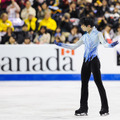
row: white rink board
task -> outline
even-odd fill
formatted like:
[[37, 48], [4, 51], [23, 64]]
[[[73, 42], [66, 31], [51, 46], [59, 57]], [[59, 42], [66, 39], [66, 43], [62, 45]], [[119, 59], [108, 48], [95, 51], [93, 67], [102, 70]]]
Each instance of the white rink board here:
[[[64, 53], [64, 55], [61, 55], [61, 50], [62, 48], [55, 45], [31, 45], [27, 46], [21, 45], [1, 45], [0, 48], [0, 74], [79, 74], [81, 69], [83, 58], [84, 51], [84, 47], [83, 45], [77, 49], [75, 51], [75, 55], [71, 55], [71, 53]], [[104, 48], [101, 44], [99, 47], [98, 53], [101, 63], [101, 70], [102, 74], [120, 74], [120, 66], [117, 66], [117, 61], [116, 52], [115, 48]], [[47, 67], [47, 62], [48, 60], [48, 65], [50, 69], [50, 71]], [[67, 49], [64, 49], [65, 52]], [[56, 70], [57, 68], [58, 66], [58, 70]], [[69, 64], [73, 63], [72, 64], [72, 65]], [[59, 66], [56, 65], [59, 64]], [[69, 68], [72, 67], [71, 69]], [[18, 64], [19, 62], [19, 66]], [[11, 67], [10, 65], [11, 63]]]

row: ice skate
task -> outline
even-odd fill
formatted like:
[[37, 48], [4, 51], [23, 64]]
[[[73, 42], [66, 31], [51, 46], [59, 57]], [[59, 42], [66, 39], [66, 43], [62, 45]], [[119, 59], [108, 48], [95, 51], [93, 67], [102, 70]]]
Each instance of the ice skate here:
[[101, 116], [105, 116], [109, 115], [109, 113], [108, 109], [104, 108], [102, 108], [99, 113], [100, 113]]
[[87, 109], [81, 108], [80, 108], [79, 109], [75, 111], [75, 115], [78, 116], [87, 116]]

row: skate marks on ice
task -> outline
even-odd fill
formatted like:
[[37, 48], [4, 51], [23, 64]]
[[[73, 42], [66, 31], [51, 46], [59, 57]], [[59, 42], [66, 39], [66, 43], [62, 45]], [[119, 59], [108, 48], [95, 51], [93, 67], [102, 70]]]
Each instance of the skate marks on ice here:
[[61, 81], [63, 82], [57, 81], [53, 81], [55, 82], [0, 82], [0, 120], [80, 120], [78, 119], [87, 120], [119, 120], [120, 116], [120, 86], [120, 82], [112, 82], [108, 81], [104, 82], [104, 85], [106, 89], [109, 102], [110, 110], [110, 115], [106, 116], [101, 116], [99, 115], [100, 105], [100, 100], [98, 92], [94, 82], [92, 80], [89, 84], [89, 99], [88, 104], [89, 102], [89, 107], [88, 116], [75, 116], [74, 113], [75, 110], [78, 109], [79, 105], [80, 91], [80, 87], [81, 85], [79, 81]]

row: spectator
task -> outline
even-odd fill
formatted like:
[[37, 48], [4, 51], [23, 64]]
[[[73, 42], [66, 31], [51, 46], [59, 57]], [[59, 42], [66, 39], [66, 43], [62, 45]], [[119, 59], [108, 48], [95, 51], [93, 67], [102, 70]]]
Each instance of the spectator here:
[[119, 18], [119, 9], [115, 7], [114, 12], [114, 16]]
[[103, 16], [105, 12], [108, 11], [109, 11], [109, 7], [107, 1], [108, 0], [103, 0], [102, 2], [102, 6]]
[[7, 33], [3, 32], [0, 32], [0, 44], [2, 41], [2, 37]]
[[110, 12], [108, 11], [106, 11], [104, 15], [107, 20], [108, 20], [108, 19], [110, 16]]
[[71, 30], [71, 32], [69, 36], [68, 37], [68, 43], [74, 43], [75, 41], [76, 39], [76, 41], [80, 39], [82, 35], [83, 34], [78, 33], [78, 29], [77, 26], [73, 26]]
[[55, 2], [53, 6], [59, 6], [60, 2], [60, 0], [55, 0]]
[[17, 34], [17, 42], [18, 44], [22, 44], [23, 43], [26, 36], [29, 36], [32, 41], [32, 36], [28, 31], [28, 27], [25, 23], [22, 27], [22, 31], [19, 31]]
[[107, 21], [104, 16], [103, 17], [99, 17], [97, 20], [97, 26], [98, 30], [102, 31], [105, 27], [107, 25]]
[[34, 2], [34, 0], [29, 0], [31, 4], [32, 6]]
[[85, 8], [87, 1], [85, 0], [77, 0], [77, 5], [80, 11], [82, 8]]
[[105, 39], [109, 44], [112, 43], [112, 39], [114, 35], [113, 31], [111, 27], [111, 25], [106, 25], [105, 30], [104, 28], [103, 34]]
[[53, 31], [55, 31], [57, 27], [56, 21], [55, 20], [51, 18], [51, 11], [50, 10], [46, 10], [45, 12], [45, 16], [43, 20], [40, 22], [38, 30], [40, 30], [41, 26], [46, 26], [48, 30]]
[[7, 30], [6, 34], [2, 37], [2, 39], [1, 44], [5, 44], [7, 41], [8, 43], [8, 41], [11, 36], [15, 36], [16, 35], [12, 32], [12, 28], [10, 27], [8, 27]]
[[116, 22], [114, 27], [117, 29], [120, 24], [120, 17]]
[[75, 43], [79, 41], [79, 39], [78, 38], [74, 38], [73, 41], [73, 43]]
[[25, 22], [20, 19], [19, 11], [20, 13], [20, 8], [18, 4], [16, 4], [18, 3], [14, 1], [16, 0], [11, 0], [12, 3], [8, 6], [6, 10], [8, 13], [9, 20], [11, 21], [15, 29], [20, 26], [21, 27], [24, 23]]
[[62, 33], [66, 36], [64, 37], [68, 37], [70, 33], [70, 31], [73, 25], [72, 26], [72, 22], [70, 22], [70, 14], [69, 13], [65, 13], [61, 20], [60, 27], [61, 25]]
[[16, 40], [16, 36], [12, 35], [11, 37], [10, 35], [9, 41], [4, 44], [16, 45], [17, 44]]
[[8, 27], [11, 27], [13, 32], [14, 30], [14, 28], [11, 21], [8, 20], [8, 15], [5, 13], [4, 12], [1, 16], [0, 23], [0, 32], [6, 32]]
[[32, 13], [29, 13], [28, 17], [29, 18], [25, 20], [25, 23], [28, 27], [28, 31], [33, 31], [33, 32], [37, 30], [38, 27], [37, 18], [32, 15]]
[[41, 4], [45, 1], [43, 0], [34, 0], [33, 7], [36, 11], [36, 13], [37, 15], [40, 7], [41, 9]]
[[21, 9], [21, 10], [25, 8], [26, 4], [26, 2], [29, 0], [17, 0]]
[[28, 19], [29, 13], [30, 13], [35, 17], [36, 16], [36, 12], [34, 8], [31, 7], [31, 5], [30, 1], [27, 1], [26, 3], [26, 7], [22, 10], [21, 15], [21, 16], [23, 20]]
[[[92, 5], [87, 3], [86, 5], [82, 6], [82, 9], [80, 9], [79, 13], [78, 13], [80, 18], [89, 14], [89, 12], [91, 12], [93, 7], [90, 6]], [[94, 12], [96, 11], [94, 10], [93, 10]]]
[[115, 6], [116, 8], [120, 10], [120, 2], [117, 2]]
[[35, 37], [35, 33], [38, 29], [39, 23], [38, 25], [37, 18], [36, 18], [31, 14], [33, 13], [29, 13], [28, 19], [25, 20], [25, 24], [27, 24], [29, 33], [31, 34], [33, 40]]
[[[103, 12], [103, 5], [102, 2], [100, 0], [96, 0], [96, 2], [94, 4], [95, 11], [94, 12], [95, 12], [96, 17], [100, 17], [100, 16], [103, 16], [104, 12]], [[96, 11], [96, 12], [95, 11]]]
[[57, 39], [55, 38], [59, 38], [63, 44], [64, 43], [65, 43], [66, 38], [65, 37], [62, 33], [62, 31], [60, 27], [57, 27], [57, 28], [53, 37], [52, 38], [52, 42], [55, 40]]
[[14, 0], [11, 0], [12, 4], [9, 5], [6, 10], [8, 13], [8, 17], [11, 18], [19, 18], [20, 7], [19, 6]]
[[45, 1], [41, 4], [41, 8], [40, 6], [38, 6], [38, 10], [37, 17], [39, 22], [43, 19], [45, 15], [45, 11], [48, 10], [48, 7]]
[[7, 6], [11, 3], [11, 0], [0, 0], [1, 8], [3, 12], [7, 12], [6, 11]]
[[60, 37], [62, 35], [61, 30], [60, 26], [59, 28], [58, 26], [55, 32], [55, 35], [53, 36], [58, 37], [56, 36]]
[[109, 4], [112, 5], [110, 4], [115, 4], [115, 0], [108, 0]]
[[64, 14], [65, 12], [65, 10], [69, 8], [69, 1], [67, 0], [60, 0], [58, 8], [59, 6], [60, 10], [61, 8]]
[[76, 7], [76, 3], [75, 2], [71, 2], [68, 9], [64, 11], [70, 14], [71, 18], [78, 18], [78, 12], [79, 12]]
[[53, 6], [55, 4], [55, 0], [46, 0], [48, 6]]
[[112, 3], [109, 8], [109, 10], [112, 14], [114, 10], [114, 5]]
[[24, 40], [23, 44], [26, 45], [34, 44], [31, 42], [31, 40], [29, 36], [28, 37], [27, 35], [24, 39]]
[[113, 37], [113, 42], [118, 41], [119, 40], [120, 42], [120, 24], [117, 29], [117, 32], [114, 38]]
[[49, 32], [48, 34], [46, 26], [41, 26], [40, 30], [36, 36], [34, 40], [35, 43], [38, 44], [49, 44], [50, 42], [50, 37], [51, 39]]
[[59, 38], [61, 37], [57, 37], [54, 39], [58, 42], [62, 43], [61, 39]]

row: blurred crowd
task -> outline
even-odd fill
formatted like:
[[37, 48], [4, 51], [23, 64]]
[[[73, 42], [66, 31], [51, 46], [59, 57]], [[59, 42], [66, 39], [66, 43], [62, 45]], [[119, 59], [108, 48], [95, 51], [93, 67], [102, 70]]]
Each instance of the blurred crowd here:
[[119, 39], [120, 39], [120, 0], [45, 0], [0, 0], [0, 44], [52, 44], [56, 39], [58, 42], [69, 43], [76, 43], [81, 37], [85, 32], [81, 30], [80, 23], [80, 18], [85, 16], [93, 18], [95, 26], [98, 30], [102, 32], [105, 39], [108, 43], [111, 43]]

